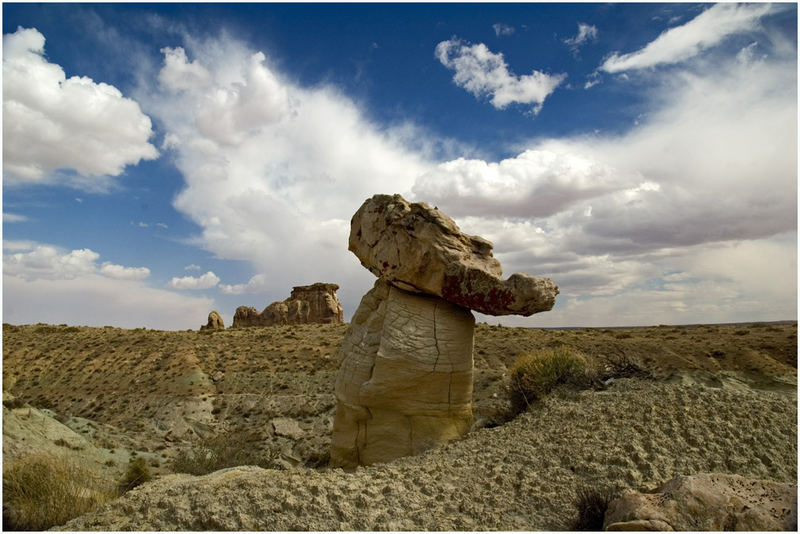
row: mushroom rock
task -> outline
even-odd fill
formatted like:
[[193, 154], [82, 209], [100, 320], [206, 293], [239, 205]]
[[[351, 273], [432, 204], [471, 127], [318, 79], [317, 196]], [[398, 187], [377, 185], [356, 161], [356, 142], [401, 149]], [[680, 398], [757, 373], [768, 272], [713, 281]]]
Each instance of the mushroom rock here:
[[352, 218], [349, 248], [372, 273], [405, 290], [438, 296], [450, 302], [490, 315], [516, 314], [525, 316], [552, 309], [559, 289], [551, 280], [522, 273], [514, 274], [504, 281], [500, 264], [492, 255], [492, 243], [480, 237], [464, 234], [450, 217], [424, 203], [409, 203], [399, 195], [375, 195], [364, 203]]
[[452, 219], [423, 203], [409, 203], [400, 196], [376, 195], [365, 202], [352, 218], [349, 247], [378, 279], [373, 288], [363, 298], [348, 327], [339, 355], [341, 361], [335, 387], [337, 406], [332, 435], [331, 465], [349, 469], [419, 453], [467, 433], [472, 423], [473, 351], [474, 318], [469, 308], [494, 315], [517, 314], [526, 315], [551, 309], [559, 288], [550, 280], [517, 273], [503, 282], [500, 264], [491, 254], [492, 244], [483, 238], [462, 234]]
[[208, 316], [207, 324], [200, 327], [200, 330], [224, 330], [224, 325], [221, 315], [216, 311], [211, 311]]

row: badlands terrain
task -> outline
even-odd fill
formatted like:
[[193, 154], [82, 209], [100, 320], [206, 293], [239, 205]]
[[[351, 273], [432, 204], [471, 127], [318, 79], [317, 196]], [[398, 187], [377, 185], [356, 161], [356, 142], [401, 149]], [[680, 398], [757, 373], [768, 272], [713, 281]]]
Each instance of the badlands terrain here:
[[[674, 476], [712, 472], [797, 483], [797, 326], [794, 322], [778, 324], [659, 326], [645, 328], [552, 330], [476, 325], [473, 405], [476, 423], [466, 436], [428, 453], [347, 472], [328, 467], [339, 346], [348, 325], [298, 325], [180, 332], [43, 325], [3, 325], [3, 458], [6, 465], [35, 451], [67, 455], [112, 481], [121, 479], [132, 458], [145, 458], [154, 479], [62, 527], [71, 530], [569, 530], [576, 520], [575, 496], [582, 487], [618, 494], [627, 490], [650, 490]], [[516, 418], [509, 413], [505, 374], [520, 353], [564, 345], [582, 352], [601, 378], [594, 388], [560, 388]], [[201, 476], [179, 473], [193, 453], [216, 442], [238, 451], [241, 465]]]

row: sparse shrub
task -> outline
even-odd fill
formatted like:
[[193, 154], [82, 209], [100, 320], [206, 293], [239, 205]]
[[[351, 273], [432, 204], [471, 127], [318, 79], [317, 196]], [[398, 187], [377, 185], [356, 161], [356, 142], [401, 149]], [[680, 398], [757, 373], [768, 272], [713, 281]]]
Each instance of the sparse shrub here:
[[583, 531], [602, 531], [605, 515], [609, 505], [615, 498], [614, 494], [607, 490], [599, 490], [584, 488], [579, 488], [574, 504], [578, 512], [578, 516], [575, 524], [572, 530]]
[[143, 457], [138, 457], [130, 459], [126, 472], [120, 481], [118, 487], [119, 493], [122, 494], [152, 479], [152, 475], [149, 467]]
[[231, 432], [226, 432], [197, 442], [187, 451], [181, 451], [175, 458], [172, 465], [173, 471], [177, 473], [186, 473], [196, 475], [204, 475], [224, 468], [247, 465], [252, 465], [270, 469], [278, 468], [276, 461], [279, 455], [277, 451], [270, 450], [263, 452], [258, 450], [244, 439]]
[[595, 374], [592, 378], [595, 382], [604, 382], [612, 378], [628, 378], [632, 377], [651, 378], [651, 373], [642, 367], [628, 355], [618, 353], [609, 355], [604, 358], [605, 364], [603, 370], [597, 370]]
[[115, 497], [113, 482], [104, 478], [86, 466], [64, 457], [40, 453], [22, 457], [6, 463], [3, 470], [3, 530], [45, 530], [51, 527], [64, 524], [71, 519], [84, 514]]
[[26, 404], [20, 397], [16, 397], [11, 399], [3, 399], [3, 406], [9, 409], [21, 408]]
[[532, 353], [526, 353], [519, 356], [510, 370], [509, 375], [509, 394], [512, 413], [517, 414], [523, 411], [532, 403], [546, 395], [557, 386], [563, 384], [570, 384], [583, 387], [589, 384], [586, 378], [586, 361], [583, 355], [566, 345], [554, 348], [544, 348]]
[[58, 438], [53, 442], [55, 445], [71, 449], [72, 450], [77, 450], [75, 451], [83, 450], [83, 447], [78, 445], [73, 445], [69, 443], [69, 442], [62, 438]]

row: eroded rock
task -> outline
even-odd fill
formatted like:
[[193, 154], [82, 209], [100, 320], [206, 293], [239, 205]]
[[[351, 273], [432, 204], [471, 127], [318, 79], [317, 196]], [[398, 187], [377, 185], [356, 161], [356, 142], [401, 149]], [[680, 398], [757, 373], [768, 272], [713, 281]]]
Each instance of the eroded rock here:
[[472, 358], [474, 318], [468, 310], [436, 297], [410, 293], [379, 279], [363, 299], [353, 318], [340, 353], [344, 356], [336, 382], [337, 409], [332, 440], [331, 465], [349, 468], [381, 462], [419, 453], [467, 433], [472, 423]]
[[398, 195], [376, 195], [364, 202], [352, 219], [349, 248], [378, 279], [373, 289], [365, 295], [351, 322], [340, 351], [341, 363], [336, 383], [337, 412], [334, 422], [331, 455], [331, 465], [352, 468], [416, 454], [468, 433], [472, 420], [472, 355], [474, 320], [470, 309], [494, 315], [517, 314], [526, 315], [551, 309], [559, 290], [551, 280], [518, 273], [503, 282], [501, 264], [491, 255], [492, 244], [483, 238], [462, 233], [451, 218], [424, 203], [409, 203]]
[[748, 479], [738, 475], [716, 474], [699, 474], [677, 477], [665, 483], [653, 493], [629, 493], [612, 502], [607, 511], [604, 526], [606, 530], [624, 531], [628, 530], [721, 531], [726, 530], [749, 531], [797, 531], [797, 485], [763, 480]]
[[295, 419], [283, 417], [273, 418], [271, 422], [274, 434], [278, 436], [282, 436], [297, 440], [305, 436], [306, 434]]
[[343, 322], [343, 311], [336, 294], [339, 286], [335, 284], [325, 283], [316, 283], [311, 285], [294, 287], [289, 298], [283, 301], [274, 302], [268, 306], [260, 313], [254, 307], [240, 306], [235, 313], [232, 327], [262, 326], [306, 324], [334, 324]]
[[236, 310], [233, 319], [232, 327], [235, 328], [253, 326], [264, 326], [260, 314], [256, 308], [249, 306], [239, 306]]
[[352, 218], [348, 249], [354, 252], [364, 266], [376, 275], [407, 291], [435, 295], [455, 304], [491, 315], [519, 314], [525, 316], [553, 308], [559, 288], [549, 279], [518, 273], [503, 281], [501, 265], [492, 255], [492, 243], [480, 237], [464, 234], [450, 217], [424, 203], [409, 203], [399, 195], [375, 195], [364, 203]]
[[208, 320], [207, 324], [200, 327], [200, 330], [224, 330], [224, 325], [221, 315], [216, 311], [211, 311], [208, 316]]

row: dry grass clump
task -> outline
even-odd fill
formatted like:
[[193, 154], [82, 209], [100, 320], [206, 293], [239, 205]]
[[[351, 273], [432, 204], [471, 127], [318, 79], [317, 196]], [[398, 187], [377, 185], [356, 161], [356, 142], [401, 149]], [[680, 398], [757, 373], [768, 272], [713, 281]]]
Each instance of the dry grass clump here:
[[39, 453], [25, 456], [7, 463], [3, 470], [3, 530], [45, 530], [54, 526], [61, 525], [74, 518], [89, 512], [102, 504], [115, 498], [116, 494], [113, 482], [104, 478], [86, 466], [64, 456]]
[[222, 469], [231, 467], [251, 465], [269, 469], [279, 468], [277, 462], [278, 452], [271, 450], [264, 452], [259, 451], [245, 440], [231, 432], [227, 432], [205, 439], [198, 440], [188, 451], [183, 451], [177, 455], [172, 464], [173, 471], [177, 473], [186, 473], [194, 475], [204, 475]]
[[151, 480], [152, 474], [148, 465], [143, 457], [138, 457], [130, 460], [125, 474], [120, 481], [118, 487], [119, 494], [122, 494]]
[[606, 512], [610, 504], [616, 497], [613, 493], [607, 490], [600, 490], [585, 488], [579, 488], [575, 499], [573, 503], [578, 512], [578, 516], [572, 530], [581, 531], [602, 531]]
[[509, 371], [509, 397], [512, 413], [517, 414], [523, 411], [531, 404], [549, 393], [557, 386], [564, 384], [570, 384], [585, 388], [589, 382], [586, 375], [587, 366], [585, 357], [579, 352], [569, 346], [560, 346], [555, 348], [543, 348], [533, 352], [523, 354], [519, 356]]

